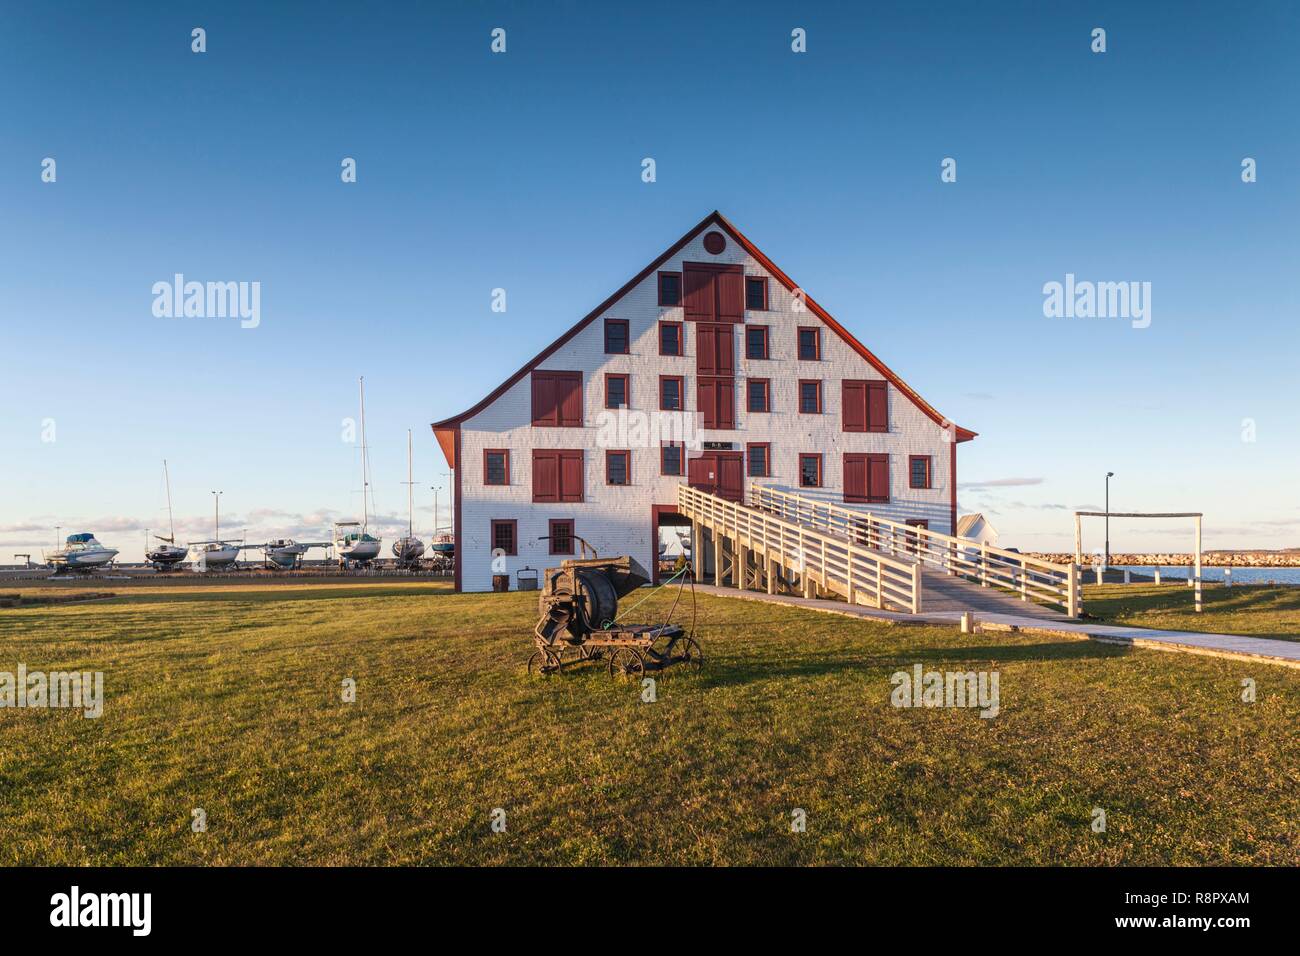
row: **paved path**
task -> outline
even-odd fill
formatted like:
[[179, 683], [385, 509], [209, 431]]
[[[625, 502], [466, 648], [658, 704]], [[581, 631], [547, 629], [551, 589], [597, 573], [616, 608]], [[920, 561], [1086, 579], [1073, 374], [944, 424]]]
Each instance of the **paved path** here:
[[[1071, 619], [1029, 602], [1028, 608], [1046, 612], [1046, 616], [1036, 613], [974, 612], [982, 628], [1084, 637], [1104, 642], [1163, 650], [1259, 661], [1300, 668], [1300, 642], [1234, 635], [1157, 630], [1147, 628], [1084, 622]], [[919, 615], [886, 611], [834, 600], [805, 598], [697, 584], [696, 591], [707, 594], [788, 605], [864, 619], [903, 624], [958, 624], [961, 610], [925, 610]], [[927, 603], [931, 592], [927, 581], [925, 596]], [[1008, 599], [1024, 608], [1026, 603]]]

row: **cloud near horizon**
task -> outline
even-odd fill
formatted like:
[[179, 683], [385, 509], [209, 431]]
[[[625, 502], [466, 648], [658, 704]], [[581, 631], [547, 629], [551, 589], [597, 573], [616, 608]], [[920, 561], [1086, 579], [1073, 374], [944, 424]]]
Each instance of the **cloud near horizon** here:
[[1041, 477], [1010, 477], [1006, 478], [992, 479], [969, 482], [958, 482], [958, 489], [975, 489], [1001, 487], [1008, 487], [1031, 486], [1043, 484], [1045, 479]]

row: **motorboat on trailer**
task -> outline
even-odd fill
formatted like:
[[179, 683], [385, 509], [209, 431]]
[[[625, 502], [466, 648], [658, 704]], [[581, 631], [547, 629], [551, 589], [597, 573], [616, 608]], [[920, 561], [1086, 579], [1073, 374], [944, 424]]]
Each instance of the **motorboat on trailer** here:
[[190, 548], [198, 548], [194, 564], [194, 569], [199, 571], [226, 568], [236, 563], [242, 546], [234, 543], [217, 540], [209, 541], [189, 542]]
[[68, 536], [63, 547], [55, 551], [44, 553], [45, 561], [58, 573], [64, 571], [87, 571], [108, 565], [120, 551], [105, 547], [95, 538], [93, 533], [84, 532], [73, 534]]
[[275, 539], [260, 545], [245, 545], [249, 549], [262, 550], [267, 563], [284, 570], [300, 568], [305, 554], [310, 548], [317, 547], [327, 548], [331, 546], [331, 542], [298, 542], [291, 539]]

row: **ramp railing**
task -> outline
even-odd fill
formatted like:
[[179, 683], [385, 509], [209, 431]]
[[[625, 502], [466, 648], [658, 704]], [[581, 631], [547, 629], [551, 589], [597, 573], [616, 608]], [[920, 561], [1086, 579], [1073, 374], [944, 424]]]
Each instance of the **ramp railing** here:
[[[850, 603], [867, 603], [886, 610], [920, 613], [922, 601], [921, 566], [917, 558], [888, 555], [827, 530], [801, 524], [786, 517], [748, 507], [684, 484], [678, 486], [678, 513], [764, 558], [770, 584], [776, 572], [771, 562], [846, 598]], [[738, 567], [736, 577], [743, 583], [745, 570]]]
[[1062, 606], [1070, 617], [1079, 617], [1081, 607], [1078, 565], [1051, 563], [981, 543], [881, 517], [867, 511], [751, 483], [748, 500], [753, 507], [797, 525], [820, 529], [886, 555], [913, 560], [988, 587], [999, 587], [1019, 593], [1024, 600], [1035, 599]]

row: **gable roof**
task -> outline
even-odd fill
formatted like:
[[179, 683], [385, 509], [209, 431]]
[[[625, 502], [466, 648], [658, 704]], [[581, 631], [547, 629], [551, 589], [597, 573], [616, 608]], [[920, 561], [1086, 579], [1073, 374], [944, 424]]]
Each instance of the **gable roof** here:
[[790, 292], [801, 289], [805, 306], [924, 413], [942, 427], [953, 426], [958, 442], [970, 441], [978, 434], [950, 422], [840, 324], [718, 211], [714, 210], [642, 270], [478, 403], [466, 411], [433, 424], [432, 428], [451, 467], [455, 467], [453, 433], [462, 422], [484, 410], [533, 370], [688, 244], [694, 237], [710, 226], [721, 228]]
[[956, 537], [964, 537], [970, 532], [981, 522], [992, 531], [996, 531], [990, 523], [989, 524], [981, 513], [974, 513], [961, 516], [957, 524]]

